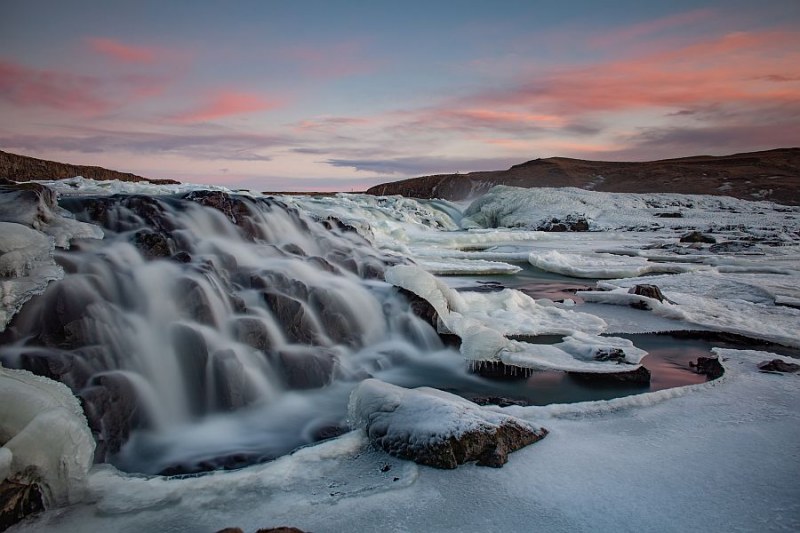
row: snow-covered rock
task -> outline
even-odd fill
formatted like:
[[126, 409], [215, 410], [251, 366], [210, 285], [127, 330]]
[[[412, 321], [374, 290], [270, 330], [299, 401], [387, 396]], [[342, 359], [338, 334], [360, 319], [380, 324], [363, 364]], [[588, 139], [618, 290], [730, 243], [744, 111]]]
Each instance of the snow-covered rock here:
[[351, 395], [349, 414], [353, 425], [365, 429], [370, 441], [390, 454], [433, 467], [451, 469], [466, 462], [475, 461], [482, 466], [500, 467], [507, 462], [509, 453], [542, 439], [548, 431], [515, 417], [484, 409], [474, 403], [454, 395], [432, 388], [407, 389], [372, 379], [362, 382]]

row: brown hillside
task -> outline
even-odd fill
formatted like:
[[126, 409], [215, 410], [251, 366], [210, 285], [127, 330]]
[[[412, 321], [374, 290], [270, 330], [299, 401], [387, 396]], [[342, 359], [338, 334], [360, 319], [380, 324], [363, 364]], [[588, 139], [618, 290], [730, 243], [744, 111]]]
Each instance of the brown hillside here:
[[800, 148], [787, 148], [766, 151], [720, 156], [697, 156], [646, 162], [614, 162], [592, 161], [557, 157], [533, 160], [512, 167], [507, 170], [427, 176], [374, 186], [366, 192], [378, 195], [399, 194], [410, 197], [461, 200], [486, 191], [493, 186], [501, 184], [522, 187], [575, 187], [600, 191], [644, 193], [670, 192], [674, 193], [726, 195], [749, 200], [769, 200], [783, 204], [800, 205]]
[[168, 179], [149, 179], [129, 173], [120, 172], [95, 166], [74, 165], [39, 159], [0, 151], [0, 177], [15, 181], [48, 180], [71, 178], [77, 176], [97, 180], [117, 180], [131, 182], [138, 182], [142, 181], [159, 184], [177, 184], [177, 181]]

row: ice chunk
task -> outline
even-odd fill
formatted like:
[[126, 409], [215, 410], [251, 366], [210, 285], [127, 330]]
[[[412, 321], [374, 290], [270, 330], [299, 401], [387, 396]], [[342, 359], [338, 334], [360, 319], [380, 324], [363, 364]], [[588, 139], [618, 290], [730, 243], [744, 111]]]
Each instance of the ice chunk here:
[[529, 262], [534, 266], [543, 270], [579, 278], [595, 278], [599, 279], [610, 278], [633, 277], [640, 276], [648, 273], [661, 272], [676, 273], [685, 271], [691, 268], [687, 265], [653, 263], [642, 257], [624, 256], [606, 253], [573, 253], [567, 254], [554, 250], [541, 253], [532, 252], [529, 256]]
[[0, 455], [0, 471], [5, 473], [4, 478], [19, 474], [27, 477], [34, 476], [27, 481], [37, 481], [42, 485], [48, 505], [62, 505], [76, 502], [83, 496], [88, 472], [92, 462], [95, 444], [78, 400], [65, 385], [26, 371], [0, 368], [0, 442], [4, 446]]

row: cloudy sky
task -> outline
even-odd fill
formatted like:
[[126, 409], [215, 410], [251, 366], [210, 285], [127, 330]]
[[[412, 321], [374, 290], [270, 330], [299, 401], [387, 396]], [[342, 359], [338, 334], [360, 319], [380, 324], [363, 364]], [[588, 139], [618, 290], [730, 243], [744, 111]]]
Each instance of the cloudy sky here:
[[424, 174], [496, 169], [539, 157], [564, 156], [605, 160], [642, 160], [700, 154], [721, 154], [800, 145], [800, 0], [695, 2], [559, 1], [303, 1], [77, 1], [3, 0], [0, 30], [0, 150], [80, 164], [94, 164], [144, 175], [262, 190], [361, 190], [371, 184]]

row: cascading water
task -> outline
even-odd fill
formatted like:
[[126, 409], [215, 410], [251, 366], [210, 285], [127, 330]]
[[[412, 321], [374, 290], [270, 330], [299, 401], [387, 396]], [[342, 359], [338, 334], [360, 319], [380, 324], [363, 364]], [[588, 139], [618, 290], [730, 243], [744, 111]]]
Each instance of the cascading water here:
[[27, 368], [66, 383], [82, 401], [99, 445], [96, 460], [109, 459], [125, 469], [147, 472], [185, 472], [239, 464], [274, 457], [309, 442], [340, 433], [352, 383], [391, 365], [391, 361], [444, 349], [434, 329], [413, 314], [397, 290], [373, 279], [382, 278], [383, 267], [398, 260], [379, 253], [355, 232], [335, 220], [316, 221], [275, 200], [248, 198], [213, 192], [195, 192], [179, 197], [122, 196], [66, 199], [61, 203], [82, 220], [102, 225], [107, 234], [103, 241], [83, 241], [56, 258], [68, 274], [26, 305], [4, 334], [0, 357], [6, 366]]

